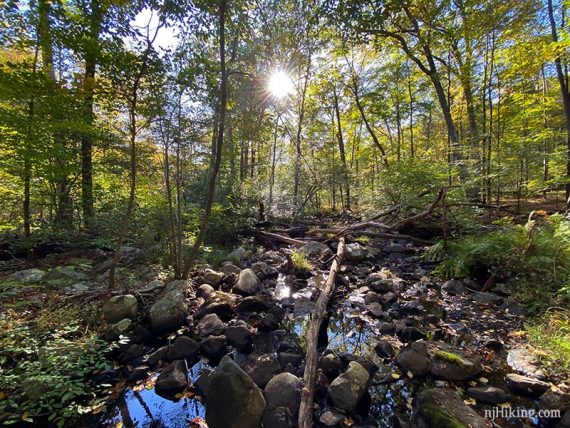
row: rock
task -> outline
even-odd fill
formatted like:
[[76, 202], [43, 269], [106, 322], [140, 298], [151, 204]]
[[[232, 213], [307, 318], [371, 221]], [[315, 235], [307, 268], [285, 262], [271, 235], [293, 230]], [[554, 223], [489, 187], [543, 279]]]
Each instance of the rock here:
[[211, 285], [207, 284], [203, 284], [197, 289], [196, 296], [201, 298], [208, 299], [215, 291], [215, 290]]
[[252, 380], [229, 356], [225, 356], [211, 376], [211, 382], [206, 399], [206, 421], [209, 428], [260, 428], [266, 403], [261, 391]]
[[166, 357], [168, 348], [165, 346], [159, 348], [150, 354], [148, 355], [147, 362], [150, 366], [155, 366], [161, 361], [167, 360], [166, 359]]
[[263, 354], [251, 358], [245, 365], [244, 369], [249, 375], [255, 384], [262, 388], [267, 384], [272, 377], [282, 371], [281, 365], [276, 354]]
[[140, 366], [135, 368], [128, 374], [127, 379], [127, 383], [131, 385], [136, 383], [141, 380], [146, 379], [149, 374], [149, 367], [147, 366]]
[[380, 324], [379, 328], [379, 332], [384, 335], [391, 335], [395, 334], [396, 329], [393, 323], [385, 322], [384, 322]]
[[249, 257], [249, 252], [242, 247], [238, 247], [229, 254], [229, 259], [238, 262], [242, 261], [248, 257]]
[[226, 326], [218, 316], [218, 315], [213, 313], [204, 316], [197, 324], [198, 333], [199, 337], [204, 338], [211, 335], [221, 335], [225, 333]]
[[483, 387], [471, 387], [466, 390], [467, 395], [483, 403], [490, 404], [497, 404], [507, 402], [509, 397], [507, 393], [503, 390], [499, 388], [491, 386], [485, 386]]
[[[164, 288], [164, 293], [168, 293], [173, 291], [177, 291], [183, 294], [187, 293], [186, 292], [191, 286], [188, 281], [184, 280], [175, 280], [168, 282]], [[154, 287], [159, 288], [155, 286], [161, 281], [154, 281], [152, 282], [156, 284]]]
[[90, 289], [91, 285], [90, 283], [86, 281], [82, 281], [72, 285], [69, 287], [65, 288], [65, 292], [71, 294], [82, 293], [87, 291]]
[[485, 342], [485, 347], [495, 352], [499, 352], [503, 350], [504, 346], [503, 342], [500, 341], [495, 339], [491, 339]]
[[378, 302], [374, 302], [370, 304], [365, 306], [368, 311], [374, 316], [382, 320], [387, 320], [389, 321], [391, 319], [387, 312], [383, 311], [382, 305]]
[[350, 243], [345, 246], [345, 258], [350, 261], [357, 262], [363, 260], [366, 254], [365, 249], [358, 243]]
[[323, 426], [332, 428], [342, 426], [343, 422], [346, 420], [346, 416], [340, 413], [331, 410], [327, 410], [322, 413], [319, 419], [319, 423]]
[[132, 320], [126, 318], [110, 326], [106, 336], [107, 340], [113, 340], [128, 331], [132, 324]]
[[268, 313], [261, 319], [258, 325], [258, 330], [262, 332], [270, 332], [278, 329], [280, 325], [280, 321], [279, 320], [274, 314], [270, 313]]
[[260, 281], [254, 271], [250, 269], [245, 269], [240, 272], [237, 283], [235, 284], [234, 289], [237, 292], [244, 295], [253, 295], [259, 292], [260, 288]]
[[393, 292], [394, 288], [394, 284], [393, 280], [389, 279], [379, 279], [375, 277], [369, 277], [367, 280], [367, 285], [374, 291], [378, 293], [382, 293]]
[[330, 353], [323, 356], [319, 361], [318, 366], [329, 379], [333, 379], [337, 377], [337, 376], [344, 371], [345, 367], [340, 357], [332, 353]]
[[525, 316], [528, 314], [528, 310], [522, 305], [513, 299], [509, 297], [510, 298], [506, 298], [500, 308], [511, 315], [520, 316]]
[[165, 294], [151, 306], [148, 316], [150, 321], [152, 332], [159, 333], [175, 329], [181, 325], [186, 320], [187, 314], [187, 308], [184, 299], [184, 294], [179, 291], [174, 290]]
[[317, 258], [330, 256], [333, 254], [330, 248], [325, 244], [315, 241], [310, 241], [302, 247], [300, 251], [312, 258]]
[[143, 251], [137, 248], [130, 246], [121, 246], [120, 251], [120, 257], [123, 259], [129, 260], [133, 260], [141, 257], [145, 254], [144, 253]]
[[260, 278], [264, 279], [265, 278], [269, 278], [278, 274], [278, 271], [274, 268], [269, 266], [267, 263], [263, 262], [255, 262], [251, 267], [251, 268], [256, 275]]
[[409, 371], [415, 376], [427, 374], [430, 370], [430, 362], [428, 354], [428, 350], [426, 342], [422, 341], [416, 341], [418, 342], [413, 342], [405, 346], [398, 354], [396, 360], [398, 364], [405, 373]]
[[292, 427], [296, 427], [297, 418], [300, 402], [300, 394], [301, 380], [295, 376], [289, 373], [280, 373], [269, 381], [264, 390], [264, 394], [267, 405], [263, 418], [263, 423], [265, 427], [279, 428]]
[[373, 303], [381, 303], [382, 299], [380, 295], [375, 292], [371, 291], [364, 296], [364, 303], [365, 305], [369, 305]]
[[236, 307], [236, 312], [240, 314], [244, 314], [256, 312], [263, 312], [267, 311], [273, 307], [274, 303], [273, 299], [271, 297], [262, 295], [257, 295], [255, 296], [249, 296], [244, 298]]
[[58, 266], [60, 267], [53, 268], [42, 277], [42, 281], [47, 283], [50, 285], [58, 287], [67, 287], [81, 281], [88, 281], [89, 277], [85, 273], [76, 271], [74, 268], [67, 266]]
[[378, 356], [382, 358], [391, 358], [395, 355], [395, 351], [393, 347], [390, 342], [385, 341], [381, 341], [377, 343], [375, 347], [375, 351]]
[[287, 367], [289, 364], [294, 367], [299, 367], [303, 359], [302, 355], [295, 353], [286, 352], [282, 352], [278, 354], [278, 356], [281, 364], [283, 368]]
[[226, 262], [219, 268], [219, 272], [223, 273], [225, 275], [239, 274], [241, 270], [240, 268], [231, 263], [227, 262]]
[[481, 364], [467, 359], [455, 353], [442, 350], [438, 350], [433, 353], [431, 360], [431, 370], [432, 374], [441, 378], [448, 380], [458, 381], [467, 379], [473, 377], [481, 372], [483, 368]]
[[[563, 415], [566, 409], [570, 409], [570, 394], [558, 393], [554, 392], [551, 388], [541, 396], [538, 405], [539, 410], [548, 411], [552, 412], [553, 411], [558, 411], [561, 416]], [[554, 427], [561, 418], [549, 417], [544, 417], [540, 419], [546, 427]]]
[[462, 282], [458, 280], [448, 280], [442, 285], [441, 290], [445, 292], [449, 295], [453, 296], [465, 294], [466, 290]]
[[557, 424], [557, 428], [570, 428], [570, 409], [569, 409], [564, 412], [560, 421], [558, 425]]
[[107, 300], [105, 304], [103, 305], [102, 310], [103, 315], [108, 322], [115, 323], [126, 318], [131, 319], [136, 318], [138, 309], [138, 300], [132, 295], [129, 294], [123, 295], [114, 296]]
[[507, 355], [507, 363], [512, 369], [526, 376], [540, 378], [544, 376], [544, 374], [537, 356], [529, 351], [527, 348], [514, 348], [509, 351]]
[[193, 385], [202, 396], [203, 398], [207, 397], [209, 391], [211, 386], [211, 376], [214, 371], [208, 368], [204, 368], [201, 373], [199, 377]]
[[506, 377], [509, 387], [516, 393], [528, 395], [536, 397], [542, 394], [547, 391], [550, 387], [548, 383], [539, 380], [513, 373], [509, 373]]
[[358, 363], [353, 361], [349, 365], [347, 371], [343, 373], [339, 376], [330, 384], [328, 393], [332, 401], [337, 408], [350, 412], [354, 410], [358, 402], [366, 391], [370, 380], [370, 376], [367, 370]]
[[171, 397], [184, 390], [188, 384], [187, 367], [185, 360], [179, 360], [173, 362], [165, 369], [161, 372], [157, 379], [155, 386], [155, 392], [159, 395], [165, 397]]
[[421, 428], [488, 428], [485, 420], [466, 404], [463, 401], [456, 393], [451, 390], [437, 388], [433, 388], [421, 392], [415, 397], [412, 415], [412, 423], [414, 427]]
[[[162, 289], [165, 287], [163, 281], [157, 280], [152, 280], [142, 289], [140, 291], [145, 293], [152, 292]], [[168, 283], [168, 285], [172, 284], [174, 282], [186, 282], [184, 281], [176, 280]], [[173, 287], [175, 286], [170, 286]]]
[[166, 358], [171, 361], [184, 359], [191, 365], [197, 361], [200, 347], [199, 343], [186, 336], [179, 336], [167, 349]]
[[235, 295], [219, 291], [216, 291], [211, 294], [195, 313], [193, 318], [196, 320], [200, 319], [208, 314], [216, 314], [223, 320], [229, 321], [233, 317], [234, 307], [237, 299]]
[[226, 353], [226, 347], [227, 341], [226, 336], [222, 335], [217, 336], [210, 336], [202, 341], [200, 344], [200, 347], [202, 354], [216, 364]]
[[389, 305], [397, 301], [397, 296], [392, 292], [387, 292], [381, 296], [381, 300], [384, 305]]
[[222, 272], [218, 272], [211, 269], [206, 269], [202, 277], [202, 281], [207, 284], [211, 285], [215, 287], [219, 285], [223, 279], [224, 275]]
[[397, 331], [398, 337], [404, 342], [411, 342], [426, 338], [425, 334], [416, 328], [408, 326], [401, 329]]
[[22, 270], [13, 273], [11, 276], [12, 278], [25, 284], [32, 284], [40, 282], [46, 274], [46, 272], [42, 270], [35, 268], [30, 269]]
[[229, 345], [234, 346], [238, 351], [242, 352], [251, 349], [252, 344], [253, 340], [253, 335], [249, 328], [240, 324], [235, 326], [230, 326], [226, 328], [225, 333]]
[[493, 306], [498, 306], [502, 304], [504, 299], [501, 297], [493, 293], [483, 292], [475, 292], [470, 295], [474, 300], [480, 303]]
[[117, 358], [120, 362], [125, 363], [131, 362], [133, 360], [143, 355], [144, 353], [144, 346], [139, 344], [131, 344], [127, 349], [127, 350], [120, 354], [118, 358]]

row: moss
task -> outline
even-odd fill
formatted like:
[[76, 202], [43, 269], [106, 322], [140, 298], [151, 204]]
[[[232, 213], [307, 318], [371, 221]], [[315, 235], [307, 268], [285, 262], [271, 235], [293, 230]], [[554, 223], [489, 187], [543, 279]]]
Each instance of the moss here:
[[291, 254], [291, 259], [293, 268], [299, 271], [309, 271], [313, 269], [314, 267], [307, 259], [306, 255], [305, 254], [301, 252], [293, 251]]
[[434, 358], [438, 359], [445, 362], [452, 364], [460, 365], [463, 364], [463, 359], [459, 356], [453, 353], [439, 350], [441, 351], [437, 351], [434, 355]]
[[428, 406], [423, 408], [421, 412], [423, 420], [432, 428], [468, 428], [468, 426], [463, 423], [459, 420], [449, 415], [445, 411], [438, 407], [434, 406]]

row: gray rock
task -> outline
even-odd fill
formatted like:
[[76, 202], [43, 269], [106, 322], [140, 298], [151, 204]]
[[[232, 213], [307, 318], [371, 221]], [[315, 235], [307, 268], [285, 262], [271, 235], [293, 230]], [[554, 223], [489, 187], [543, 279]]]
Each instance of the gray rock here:
[[164, 346], [157, 349], [150, 354], [148, 355], [147, 362], [150, 366], [155, 366], [161, 361], [167, 360], [166, 359], [166, 358], [168, 347]]
[[329, 427], [333, 428], [338, 427], [346, 420], [346, 416], [340, 413], [331, 410], [327, 410], [322, 413], [319, 419], [319, 423], [325, 427]]
[[382, 305], [377, 302], [373, 302], [367, 305], [366, 304], [366, 309], [374, 316], [383, 320], [390, 320], [390, 317], [387, 312], [383, 311]]
[[234, 290], [241, 294], [246, 295], [253, 295], [259, 292], [260, 288], [260, 281], [254, 271], [248, 268], [241, 271], [239, 275], [238, 280], [235, 286], [234, 285]]
[[170, 361], [187, 359], [185, 360], [190, 363], [190, 365], [194, 363], [198, 360], [198, 356], [200, 347], [199, 343], [186, 336], [180, 336], [167, 348], [166, 357]]
[[238, 274], [240, 273], [241, 269], [233, 264], [228, 262], [222, 265], [219, 269], [219, 271], [225, 275]]
[[250, 349], [253, 341], [253, 335], [251, 331], [246, 326], [240, 325], [230, 326], [226, 328], [225, 333], [229, 345], [234, 346], [238, 351], [242, 351]]
[[498, 306], [502, 304], [504, 299], [501, 297], [493, 293], [483, 292], [475, 292], [470, 295], [474, 300], [480, 303], [493, 306]]
[[345, 256], [348, 261], [358, 262], [364, 259], [366, 255], [365, 249], [358, 243], [350, 243], [345, 246]]
[[280, 321], [279, 320], [274, 314], [270, 313], [268, 313], [261, 319], [258, 325], [258, 330], [262, 332], [270, 332], [279, 329], [280, 325]]
[[[559, 411], [561, 416], [564, 415], [565, 410], [570, 409], [570, 394], [566, 393], [557, 393], [550, 389], [540, 397], [538, 404], [538, 409], [546, 411]], [[553, 427], [563, 418], [547, 417], [549, 418], [544, 417], [540, 419], [544, 425], [548, 427]]]
[[82, 281], [72, 285], [69, 287], [65, 288], [66, 293], [72, 294], [81, 293], [88, 291], [90, 289], [91, 285], [90, 283], [86, 281]]
[[459, 381], [471, 378], [480, 373], [483, 369], [482, 365], [478, 362], [472, 361], [454, 352], [450, 352], [443, 350], [439, 350], [432, 353], [431, 364], [431, 370], [432, 374], [441, 378], [448, 380]]
[[483, 403], [490, 404], [497, 404], [507, 402], [509, 398], [508, 394], [503, 390], [499, 388], [491, 386], [485, 386], [483, 387], [471, 387], [466, 390], [467, 395]]
[[267, 405], [264, 413], [263, 422], [265, 427], [283, 428], [296, 426], [297, 418], [300, 402], [300, 392], [301, 382], [299, 378], [289, 373], [281, 373], [271, 379], [266, 386], [264, 390], [264, 394]]
[[187, 308], [184, 299], [184, 294], [179, 291], [174, 290], [165, 294], [151, 306], [148, 316], [150, 321], [152, 331], [156, 333], [161, 333], [166, 331], [173, 330], [181, 325], [186, 320], [187, 314]]
[[211, 380], [206, 399], [206, 421], [209, 428], [260, 428], [266, 403], [261, 391], [252, 380], [229, 356], [225, 356], [211, 376]]
[[249, 256], [249, 252], [242, 247], [238, 247], [229, 254], [229, 259], [238, 262], [245, 260]]
[[488, 428], [485, 420], [466, 404], [463, 401], [454, 391], [440, 388], [433, 388], [421, 392], [415, 397], [414, 406], [412, 413], [412, 423], [415, 428], [446, 428], [450, 427], [457, 428]]
[[540, 378], [544, 376], [544, 374], [537, 356], [529, 351], [527, 348], [514, 348], [509, 351], [507, 355], [507, 363], [512, 369], [524, 375], [531, 377], [536, 377]]
[[373, 291], [370, 291], [365, 295], [364, 300], [365, 305], [369, 305], [373, 303], [381, 303], [382, 299], [380, 295]]
[[121, 246], [120, 251], [120, 256], [122, 259], [131, 260], [137, 259], [143, 256], [144, 252], [141, 250], [137, 248], [130, 246]]
[[337, 377], [337, 376], [344, 371], [345, 367], [340, 357], [332, 353], [330, 353], [323, 356], [319, 361], [318, 366], [329, 379], [333, 379]]
[[570, 428], [570, 409], [569, 409], [564, 412], [560, 421], [558, 425], [557, 424], [557, 428]]
[[547, 391], [551, 386], [547, 383], [539, 380], [517, 374], [511, 373], [506, 376], [509, 387], [515, 392], [521, 394], [533, 396], [537, 397]]
[[395, 351], [393, 347], [390, 342], [385, 341], [381, 341], [377, 343], [375, 347], [375, 351], [378, 356], [382, 358], [391, 358], [395, 355]]
[[398, 337], [404, 342], [411, 342], [426, 338], [425, 334], [415, 327], [407, 326], [397, 330]]
[[442, 285], [441, 289], [449, 295], [453, 296], [465, 294], [466, 290], [462, 282], [458, 280], [448, 280]]
[[278, 356], [282, 366], [284, 368], [290, 365], [294, 367], [299, 367], [303, 359], [302, 355], [296, 353], [286, 352], [282, 352], [278, 354]]
[[528, 310], [522, 305], [518, 303], [518, 302], [511, 298], [506, 298], [501, 307], [501, 309], [511, 315], [521, 316], [525, 316], [528, 314]]
[[416, 341], [418, 342], [413, 342], [405, 346], [398, 354], [396, 360], [398, 364], [405, 373], [409, 371], [415, 376], [427, 374], [430, 370], [430, 361], [428, 353], [428, 348], [426, 342], [422, 341]]
[[173, 361], [166, 369], [161, 372], [157, 379], [155, 386], [155, 390], [157, 394], [166, 397], [171, 397], [185, 389], [188, 383], [187, 370], [187, 366], [184, 360]]
[[226, 353], [226, 347], [227, 341], [226, 336], [222, 335], [217, 336], [210, 336], [204, 340], [200, 344], [200, 348], [203, 355], [210, 360], [216, 364]]
[[211, 285], [207, 284], [203, 284], [197, 289], [196, 296], [202, 298], [207, 299], [213, 294], [215, 290]]
[[394, 324], [392, 323], [386, 322], [384, 322], [380, 324], [379, 328], [379, 332], [384, 335], [392, 335], [394, 334], [396, 330]]
[[126, 318], [110, 326], [109, 329], [108, 336], [109, 340], [112, 340], [127, 332], [131, 326], [132, 325], [132, 321], [130, 319]]
[[[164, 293], [168, 293], [173, 291], [177, 291], [183, 294], [185, 293], [188, 288], [190, 288], [190, 283], [189, 285], [188, 281], [182, 280], [175, 280], [168, 282], [164, 288]], [[159, 281], [153, 281], [155, 284], [154, 288], [155, 287], [156, 289], [161, 288], [157, 285]]]
[[332, 252], [329, 247], [325, 244], [315, 241], [310, 241], [301, 248], [301, 252], [302, 252], [308, 256], [314, 258], [318, 258], [322, 257], [331, 256]]
[[25, 284], [32, 284], [40, 282], [46, 274], [46, 272], [42, 270], [35, 268], [30, 269], [22, 270], [13, 273], [11, 276], [12, 278]]
[[42, 281], [56, 287], [67, 287], [81, 281], [86, 281], [89, 279], [88, 275], [82, 272], [77, 271], [73, 268], [68, 266], [60, 266], [52, 269], [48, 272], [42, 277]]
[[255, 356], [246, 362], [244, 369], [255, 383], [257, 385], [262, 388], [268, 383], [271, 378], [283, 370], [276, 354], [263, 354], [261, 355]]
[[367, 285], [374, 291], [378, 293], [382, 293], [393, 292], [394, 288], [394, 284], [393, 280], [389, 279], [379, 279], [376, 277], [369, 277], [367, 280]]
[[199, 337], [204, 338], [211, 335], [221, 335], [225, 333], [226, 325], [222, 321], [217, 314], [213, 313], [206, 315], [198, 322], [197, 327]]
[[339, 376], [330, 384], [328, 393], [332, 401], [337, 408], [350, 412], [354, 410], [358, 402], [366, 391], [369, 385], [370, 377], [369, 372], [357, 362], [353, 361], [349, 364], [347, 371], [343, 373]]
[[102, 310], [103, 315], [108, 322], [115, 323], [126, 318], [131, 319], [136, 318], [138, 307], [138, 300], [132, 295], [129, 294], [123, 295], [114, 296], [107, 300], [105, 304], [103, 305]]
[[209, 284], [213, 286], [218, 286], [221, 282], [224, 276], [223, 272], [218, 272], [211, 269], [206, 269], [202, 277], [202, 281], [207, 284]]
[[278, 271], [264, 262], [255, 262], [251, 267], [251, 268], [256, 275], [260, 278], [269, 278], [278, 274]]

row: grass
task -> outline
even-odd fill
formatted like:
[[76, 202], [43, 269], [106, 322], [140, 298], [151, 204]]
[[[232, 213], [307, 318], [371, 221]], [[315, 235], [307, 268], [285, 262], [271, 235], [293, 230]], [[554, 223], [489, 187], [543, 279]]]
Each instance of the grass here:
[[543, 316], [526, 325], [529, 343], [543, 364], [549, 368], [552, 372], [566, 377], [570, 377], [570, 310], [559, 310], [548, 312]]
[[453, 353], [449, 352], [442, 351], [438, 351], [434, 354], [434, 358], [438, 359], [445, 362], [452, 364], [460, 365], [463, 363], [463, 359], [459, 356]]
[[296, 251], [292, 251], [291, 256], [292, 265], [295, 270], [305, 272], [310, 271], [314, 268], [313, 264], [308, 261], [307, 257], [304, 253]]

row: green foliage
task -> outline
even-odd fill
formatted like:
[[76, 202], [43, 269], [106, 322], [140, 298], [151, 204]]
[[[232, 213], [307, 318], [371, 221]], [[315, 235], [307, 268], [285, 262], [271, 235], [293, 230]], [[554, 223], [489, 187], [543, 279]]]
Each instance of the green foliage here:
[[74, 307], [65, 307], [60, 309], [48, 308], [37, 314], [23, 313], [36, 317], [35, 322], [15, 312], [8, 312], [0, 320], [0, 421], [7, 425], [23, 421], [33, 423], [48, 420], [52, 425], [65, 426], [70, 424], [82, 414], [101, 404], [105, 398], [100, 386], [96, 386], [90, 379], [90, 375], [109, 369], [104, 355], [109, 349], [106, 343], [97, 338], [90, 328], [93, 318], [91, 311]]
[[464, 362], [463, 361], [461, 357], [453, 353], [439, 350], [441, 351], [437, 351], [434, 355], [434, 358], [438, 359], [445, 362], [452, 364], [460, 365]]
[[296, 251], [291, 251], [291, 259], [293, 268], [298, 271], [305, 272], [311, 271], [314, 267], [313, 264], [308, 261], [307, 257], [304, 253]]
[[548, 368], [556, 373], [566, 376], [570, 373], [570, 312], [567, 310], [550, 311], [538, 319], [526, 325], [529, 342], [534, 348], [535, 353]]
[[435, 272], [445, 278], [472, 276], [477, 271], [495, 275], [498, 281], [510, 283], [514, 292], [532, 306], [541, 306], [553, 303], [548, 300], [568, 300], [570, 296], [570, 223], [561, 215], [557, 214], [549, 217], [540, 212], [531, 214], [527, 223], [523, 225], [505, 224], [505, 220], [499, 221], [502, 225], [490, 232], [471, 235], [452, 241], [441, 241], [431, 248], [429, 256], [432, 260], [443, 260]]

